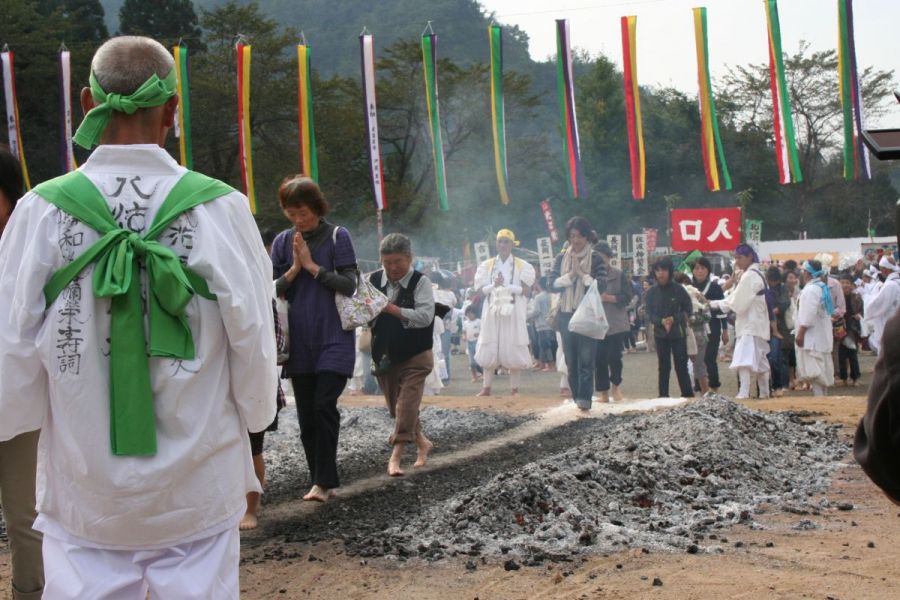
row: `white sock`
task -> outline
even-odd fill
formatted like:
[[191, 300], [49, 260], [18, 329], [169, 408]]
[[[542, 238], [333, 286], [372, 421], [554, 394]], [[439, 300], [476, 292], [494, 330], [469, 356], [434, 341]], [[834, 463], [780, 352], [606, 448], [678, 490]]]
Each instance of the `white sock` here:
[[744, 398], [749, 397], [750, 386], [751, 382], [751, 371], [747, 368], [738, 368], [739, 386], [738, 396]]

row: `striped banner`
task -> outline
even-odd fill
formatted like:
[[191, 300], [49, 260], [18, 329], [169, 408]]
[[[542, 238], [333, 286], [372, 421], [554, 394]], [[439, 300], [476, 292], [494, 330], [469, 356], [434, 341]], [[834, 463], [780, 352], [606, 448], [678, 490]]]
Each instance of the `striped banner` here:
[[377, 212], [379, 231], [379, 237], [382, 237], [382, 220], [381, 211], [387, 208], [387, 202], [384, 189], [382, 164], [378, 131], [376, 101], [374, 49], [373, 36], [364, 30], [360, 35], [362, 83], [368, 154], [370, 166], [369, 170], [375, 208]]
[[621, 20], [621, 27], [623, 51], [623, 63], [626, 117], [628, 136], [633, 198], [639, 200], [644, 198], [646, 189], [646, 164], [642, 126], [639, 89], [637, 74], [636, 45], [636, 16], [623, 16]]
[[[701, 147], [707, 184], [709, 191], [719, 191], [723, 182], [726, 190], [732, 190], [732, 184], [726, 161], [720, 135], [713, 91], [710, 78], [707, 21], [706, 7], [693, 8], [697, 61], [701, 126]], [[717, 163], [717, 157], [722, 169], [721, 180]]]
[[305, 42], [297, 46], [298, 70], [298, 113], [299, 133], [300, 165], [301, 173], [319, 182], [312, 100], [311, 75], [311, 49]]
[[238, 123], [241, 175], [245, 193], [248, 198], [251, 211], [255, 215], [257, 210], [255, 195], [253, 173], [250, 109], [251, 71], [251, 46], [239, 41], [236, 45], [237, 59], [238, 101]]
[[423, 66], [429, 129], [431, 136], [433, 161], [439, 204], [441, 210], [449, 210], [441, 126], [440, 121], [437, 76], [437, 62], [436, 53], [437, 37], [429, 23], [428, 27], [422, 37]]
[[175, 65], [178, 105], [175, 135], [179, 140], [180, 164], [188, 169], [193, 169], [191, 133], [191, 119], [188, 56], [188, 48], [180, 42], [173, 50]]
[[871, 180], [872, 175], [868, 151], [863, 142], [862, 137], [864, 118], [864, 111], [857, 67], [853, 20], [852, 0], [838, 0], [839, 25], [838, 64], [841, 101], [843, 112], [844, 152], [843, 150], [844, 166], [843, 172], [846, 180], [857, 179], [861, 176]]
[[572, 60], [568, 19], [557, 19], [556, 23], [557, 27], [557, 76], [562, 135], [569, 192], [572, 198], [580, 198], [584, 192], [584, 184], [580, 150], [580, 143], [577, 126]]
[[780, 183], [784, 184], [803, 181], [797, 149], [791, 112], [790, 98], [785, 75], [781, 42], [780, 24], [778, 15], [777, 0], [764, 0], [768, 26], [770, 73], [770, 84], [773, 106], [773, 115], [776, 155]]
[[6, 113], [7, 117], [9, 146], [12, 153], [20, 162], [27, 191], [31, 189], [22, 140], [14, 74], [14, 53], [5, 48], [0, 54], [0, 63], [2, 63], [2, 74], [3, 78]]
[[491, 108], [492, 128], [494, 147], [494, 157], [496, 174], [501, 202], [506, 206], [510, 201], [508, 190], [507, 152], [506, 143], [503, 80], [502, 32], [499, 25], [491, 24], [488, 29], [490, 49]]
[[71, 61], [70, 52], [63, 46], [59, 52], [58, 72], [59, 76], [60, 102], [60, 162], [63, 173], [76, 170], [78, 166], [74, 156], [72, 131], [73, 125], [71, 94]]

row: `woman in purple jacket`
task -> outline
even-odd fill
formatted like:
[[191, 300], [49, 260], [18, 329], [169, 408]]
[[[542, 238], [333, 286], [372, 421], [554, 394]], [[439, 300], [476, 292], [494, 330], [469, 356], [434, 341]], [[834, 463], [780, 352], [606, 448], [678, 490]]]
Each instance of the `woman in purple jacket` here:
[[335, 292], [349, 296], [354, 293], [357, 281], [356, 257], [349, 232], [324, 220], [330, 206], [316, 183], [308, 177], [297, 175], [284, 179], [277, 193], [283, 212], [295, 226], [279, 234], [273, 244], [272, 255], [277, 292], [289, 302], [289, 357], [283, 368], [282, 376], [292, 381], [303, 444], [313, 486], [303, 499], [325, 503], [339, 485], [336, 458], [340, 421], [337, 401], [353, 371], [355, 359], [355, 332], [343, 330], [335, 302]]

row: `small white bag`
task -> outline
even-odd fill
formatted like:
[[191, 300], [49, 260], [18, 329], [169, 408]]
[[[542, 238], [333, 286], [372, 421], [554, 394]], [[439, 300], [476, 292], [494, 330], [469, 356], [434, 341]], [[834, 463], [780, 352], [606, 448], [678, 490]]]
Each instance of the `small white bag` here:
[[277, 364], [281, 365], [287, 362], [290, 353], [289, 340], [290, 342], [288, 313], [289, 305], [286, 299], [278, 296], [274, 289], [274, 281], [273, 283], [273, 296], [275, 304], [275, 315], [280, 326], [282, 336], [282, 343], [277, 349]]
[[595, 280], [587, 290], [571, 319], [568, 326], [569, 331], [595, 339], [604, 339], [609, 328], [609, 324], [606, 317], [601, 297]]

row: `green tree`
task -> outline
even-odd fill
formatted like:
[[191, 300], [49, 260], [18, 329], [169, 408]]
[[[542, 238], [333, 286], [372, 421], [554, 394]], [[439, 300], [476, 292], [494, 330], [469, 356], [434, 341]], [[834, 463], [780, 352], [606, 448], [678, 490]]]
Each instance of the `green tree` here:
[[125, 0], [119, 12], [119, 33], [127, 35], [140, 35], [152, 37], [161, 41], [173, 43], [182, 38], [192, 41], [191, 47], [195, 47], [200, 43], [201, 31], [198, 25], [198, 18], [191, 0]]
[[104, 19], [104, 9], [99, 0], [37, 0], [36, 5], [38, 12], [47, 17], [54, 16], [59, 18], [59, 27], [55, 33], [54, 38], [60, 38], [69, 44], [90, 42], [95, 43], [103, 42], [108, 36], [108, 31]]

